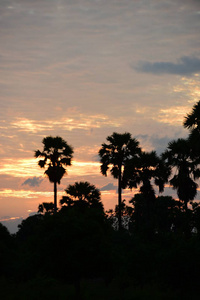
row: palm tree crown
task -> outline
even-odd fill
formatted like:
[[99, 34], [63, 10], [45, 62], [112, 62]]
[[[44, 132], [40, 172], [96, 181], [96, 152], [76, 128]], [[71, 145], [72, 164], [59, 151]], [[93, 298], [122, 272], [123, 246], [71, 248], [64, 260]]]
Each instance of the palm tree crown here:
[[183, 126], [188, 129], [190, 130], [189, 140], [190, 142], [190, 146], [192, 150], [194, 156], [199, 159], [199, 163], [200, 161], [200, 101], [194, 105], [192, 110], [191, 113], [187, 114], [183, 123]]
[[148, 152], [142, 151], [137, 159], [130, 160], [127, 170], [128, 186], [131, 188], [136, 187], [140, 184], [140, 191], [147, 199], [150, 196], [151, 199], [155, 198], [155, 194], [154, 189], [152, 185], [152, 179], [154, 179], [154, 184], [159, 187], [159, 192], [163, 192], [164, 188], [164, 185], [168, 180], [170, 170], [164, 163], [164, 161], [157, 155], [155, 151]]
[[184, 127], [192, 130], [196, 129], [200, 134], [200, 101], [198, 101], [193, 107], [192, 111], [190, 112], [192, 113], [187, 114], [183, 123], [183, 125]]
[[72, 206], [85, 207], [90, 207], [99, 208], [103, 211], [103, 206], [101, 202], [101, 195], [99, 190], [93, 185], [86, 181], [87, 182], [75, 182], [75, 184], [71, 185], [68, 186], [65, 191], [67, 195], [68, 196], [63, 196], [59, 203], [62, 205], [67, 205], [68, 207]]

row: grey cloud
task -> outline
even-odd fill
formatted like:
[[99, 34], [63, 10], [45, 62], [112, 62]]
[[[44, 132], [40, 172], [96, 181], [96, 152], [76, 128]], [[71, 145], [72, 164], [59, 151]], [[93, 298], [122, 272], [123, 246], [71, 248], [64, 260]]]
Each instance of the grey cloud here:
[[39, 213], [37, 212], [32, 212], [28, 215], [30, 216], [28, 217], [36, 215], [37, 214]]
[[117, 190], [117, 186], [113, 186], [115, 185], [112, 183], [111, 183], [107, 184], [107, 185], [102, 187], [100, 190], [100, 191], [104, 191], [115, 190], [116, 191]]
[[35, 176], [32, 178], [30, 178], [26, 180], [21, 184], [24, 185], [28, 185], [32, 187], [39, 186], [40, 186], [40, 185], [43, 180], [41, 177], [37, 177]]
[[[157, 135], [149, 135], [145, 134], [147, 135], [137, 135], [136, 138], [141, 141], [141, 146], [146, 145], [147, 145], [152, 149], [149, 149], [149, 151], [154, 150], [156, 151], [158, 155], [159, 155], [166, 150], [167, 147], [169, 142], [172, 140], [177, 138], [176, 134], [175, 134], [172, 136], [168, 136], [160, 137]], [[179, 138], [182, 135], [178, 135]]]
[[186, 75], [190, 75], [195, 73], [200, 72], [200, 59], [196, 57], [195, 57], [184, 56], [179, 59], [177, 63], [167, 62], [159, 61], [161, 62], [155, 62], [153, 63], [145, 61], [146, 62], [140, 62], [138, 66], [136, 67], [132, 67], [141, 72], [157, 74], [167, 74]]
[[160, 154], [167, 148], [168, 144], [172, 139], [171, 137], [163, 137], [161, 138], [154, 136], [152, 137], [151, 138], [153, 147], [155, 148], [158, 154]]
[[8, 231], [12, 234], [16, 233], [18, 230], [18, 225], [21, 224], [21, 223], [23, 219], [22, 217], [18, 217], [14, 218], [10, 217], [6, 217], [6, 219], [5, 220], [1, 220], [0, 222], [6, 227], [7, 227]]

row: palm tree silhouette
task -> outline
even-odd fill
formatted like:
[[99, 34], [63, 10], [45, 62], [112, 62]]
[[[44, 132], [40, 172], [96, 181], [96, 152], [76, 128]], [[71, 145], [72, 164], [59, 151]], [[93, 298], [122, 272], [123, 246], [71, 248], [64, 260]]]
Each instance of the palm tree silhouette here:
[[171, 141], [168, 145], [167, 150], [163, 153], [163, 157], [168, 165], [172, 168], [172, 177], [170, 181], [169, 181], [173, 188], [177, 190], [177, 194], [180, 200], [184, 202], [185, 211], [187, 211], [187, 206], [189, 201], [194, 199], [197, 193], [197, 189], [198, 185], [195, 181], [200, 177], [200, 171], [198, 167], [198, 161], [194, 157], [193, 153], [191, 149], [189, 140], [180, 138], [177, 140]]
[[200, 101], [198, 101], [193, 107], [191, 113], [187, 114], [183, 123], [183, 125], [184, 127], [189, 129], [198, 131], [200, 134]]
[[194, 155], [199, 158], [200, 158], [200, 101], [198, 101], [193, 107], [192, 111], [188, 114], [186, 116], [184, 120], [183, 125], [184, 127], [190, 130], [189, 140], [190, 142], [191, 148], [193, 152], [193, 156]]
[[42, 168], [48, 167], [44, 173], [49, 177], [49, 181], [53, 183], [54, 183], [54, 214], [57, 210], [57, 182], [59, 185], [62, 178], [66, 172], [66, 170], [63, 166], [70, 166], [71, 164], [71, 160], [73, 156], [73, 148], [67, 144], [67, 142], [60, 137], [58, 136], [54, 137], [50, 136], [44, 138], [42, 142], [44, 146], [43, 151], [37, 150], [35, 152], [35, 157], [37, 158], [39, 157], [44, 158], [39, 160], [38, 165]]
[[[125, 133], [121, 134], [114, 132], [112, 135], [107, 137], [108, 144], [104, 143], [99, 151], [100, 160], [101, 164], [101, 173], [105, 176], [107, 176], [107, 172], [109, 168], [111, 173], [114, 178], [118, 179], [118, 206], [119, 210], [118, 213], [119, 231], [121, 228], [121, 216], [122, 196], [122, 182], [124, 171], [125, 171], [127, 162], [131, 159], [135, 157], [139, 154], [141, 150], [139, 146], [139, 142], [136, 139], [132, 138], [130, 133]], [[124, 184], [123, 186], [124, 188], [126, 184]]]
[[155, 151], [148, 152], [142, 151], [136, 161], [134, 160], [130, 160], [129, 165], [127, 169], [129, 173], [128, 176], [128, 185], [130, 188], [140, 186], [140, 191], [148, 201], [153, 201], [155, 197], [155, 192], [151, 180], [154, 179], [154, 184], [159, 187], [159, 192], [163, 192], [164, 188], [164, 184], [168, 181], [169, 173], [169, 168], [165, 165], [163, 160], [157, 155]]
[[129, 161], [127, 166], [126, 171], [125, 177], [127, 177], [127, 184], [129, 188], [136, 188], [140, 185], [141, 201], [143, 200], [146, 209], [145, 220], [148, 228], [150, 231], [150, 227], [153, 226], [154, 209], [156, 198], [155, 192], [152, 180], [154, 180], [154, 185], [159, 186], [159, 192], [163, 192], [165, 183], [168, 183], [168, 178], [170, 174], [170, 169], [165, 165], [163, 160], [157, 155], [155, 151], [148, 152], [142, 151], [137, 159], [133, 159]]
[[103, 209], [103, 206], [100, 200], [101, 200], [101, 195], [99, 190], [93, 185], [86, 181], [87, 182], [75, 182], [75, 184], [71, 185], [68, 186], [65, 190], [67, 196], [63, 196], [61, 200], [60, 201], [61, 206], [65, 204], [69, 207], [75, 205], [79, 206], [80, 207], [92, 207], [99, 208]]

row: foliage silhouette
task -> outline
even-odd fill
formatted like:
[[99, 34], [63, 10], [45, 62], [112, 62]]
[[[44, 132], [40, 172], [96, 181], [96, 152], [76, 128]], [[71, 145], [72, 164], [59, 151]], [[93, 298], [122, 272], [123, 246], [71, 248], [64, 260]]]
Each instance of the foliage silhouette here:
[[110, 243], [108, 239], [110, 228], [105, 216], [99, 213], [99, 209], [95, 208], [91, 209], [88, 207], [84, 208], [84, 213], [78, 207], [74, 206], [67, 210], [61, 210], [55, 214], [38, 215], [30, 217], [23, 221], [17, 234], [17, 239], [19, 242], [19, 250], [18, 263], [21, 270], [20, 276], [21, 280], [29, 280], [39, 275], [43, 276], [47, 275], [58, 280], [63, 280], [69, 283], [73, 283], [78, 295], [80, 292], [80, 283], [82, 278], [97, 278], [101, 276], [106, 279], [112, 269], [110, 255]]
[[147, 198], [155, 199], [155, 192], [151, 180], [154, 179], [154, 185], [159, 186], [159, 192], [163, 192], [164, 188], [164, 184], [168, 181], [168, 177], [170, 173], [170, 169], [165, 165], [163, 160], [157, 156], [155, 151], [148, 152], [142, 151], [138, 157], [130, 160], [126, 169], [125, 177], [127, 177], [126, 182], [127, 180], [127, 185], [131, 188], [140, 186], [140, 192]]
[[187, 114], [185, 118], [184, 119], [183, 126], [188, 129], [189, 129], [190, 134], [189, 135], [189, 141], [191, 149], [193, 155], [198, 161], [199, 164], [200, 162], [200, 101], [198, 101], [193, 107], [191, 112]]
[[44, 158], [39, 160], [38, 165], [43, 169], [46, 165], [47, 167], [45, 173], [49, 178], [50, 182], [54, 183], [54, 212], [58, 211], [57, 210], [57, 182], [59, 185], [62, 178], [66, 172], [66, 170], [63, 166], [70, 166], [73, 153], [73, 148], [67, 144], [68, 143], [61, 138], [62, 137], [57, 136], [55, 137], [49, 136], [45, 138], [44, 138], [42, 142], [44, 146], [42, 152], [39, 150], [35, 151], [35, 157], [37, 158], [39, 157]]
[[12, 268], [12, 262], [15, 257], [15, 252], [13, 247], [14, 245], [12, 238], [9, 232], [5, 226], [0, 223], [0, 276], [5, 275], [9, 274], [8, 273], [13, 271]]
[[140, 185], [140, 193], [142, 194], [141, 201], [146, 201], [146, 213], [144, 214], [146, 219], [146, 224], [149, 231], [154, 228], [154, 209], [156, 197], [154, 188], [152, 182], [154, 179], [154, 186], [159, 186], [159, 192], [163, 192], [164, 188], [164, 184], [168, 181], [168, 177], [170, 173], [168, 167], [164, 163], [162, 159], [158, 157], [155, 151], [149, 152], [142, 151], [137, 158], [134, 158], [128, 161], [126, 170], [125, 171], [125, 176], [128, 187], [132, 189], [133, 187], [136, 188]]
[[118, 179], [118, 199], [119, 213], [118, 217], [119, 225], [119, 231], [121, 228], [121, 216], [122, 194], [122, 182], [124, 173], [126, 169], [127, 162], [131, 159], [137, 157], [141, 150], [139, 146], [139, 142], [136, 139], [132, 138], [130, 133], [121, 134], [114, 132], [112, 135], [107, 137], [108, 144], [104, 143], [99, 151], [100, 160], [101, 164], [101, 173], [105, 176], [107, 176], [107, 172], [110, 166], [111, 167], [110, 172], [114, 178]]
[[66, 205], [67, 207], [76, 206], [81, 208], [82, 207], [92, 207], [101, 209], [103, 212], [103, 204], [102, 206], [100, 191], [93, 185], [86, 181], [87, 182], [75, 182], [75, 184], [74, 185], [70, 185], [66, 188], [65, 193], [66, 191], [67, 196], [63, 196], [61, 200], [60, 199], [60, 203], [62, 206]]
[[200, 101], [198, 101], [193, 107], [191, 112], [189, 114], [188, 113], [184, 119], [183, 126], [186, 128], [191, 130], [191, 132], [196, 131], [199, 133], [200, 133]]
[[52, 202], [44, 202], [38, 206], [38, 213], [47, 213], [52, 214], [54, 211], [54, 203]]
[[197, 189], [198, 185], [195, 181], [200, 177], [200, 171], [198, 167], [198, 161], [195, 159], [191, 150], [189, 141], [185, 139], [179, 139], [175, 141], [169, 142], [167, 149], [163, 154], [163, 158], [168, 166], [172, 168], [172, 177], [169, 182], [172, 187], [177, 190], [177, 193], [180, 200], [183, 201], [185, 207], [185, 211], [187, 211], [189, 201], [194, 199], [197, 193]]

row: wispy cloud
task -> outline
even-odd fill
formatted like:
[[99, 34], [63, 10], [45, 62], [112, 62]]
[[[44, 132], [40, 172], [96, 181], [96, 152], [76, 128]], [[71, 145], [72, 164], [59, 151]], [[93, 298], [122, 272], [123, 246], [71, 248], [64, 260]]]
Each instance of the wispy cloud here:
[[22, 183], [22, 187], [24, 185], [28, 185], [32, 187], [40, 186], [41, 182], [42, 184], [43, 179], [40, 177], [33, 176], [35, 177], [31, 178], [30, 178], [26, 180]]
[[135, 66], [131, 66], [134, 68], [138, 71], [147, 73], [158, 74], [168, 74], [185, 75], [189, 75], [194, 74], [200, 72], [200, 59], [196, 57], [195, 57], [184, 56], [179, 59], [177, 63], [169, 62], [170, 61], [164, 62], [165, 61], [154, 62], [147, 62], [149, 61], [140, 62], [138, 66], [134, 67]]
[[164, 109], [160, 109], [160, 111], [156, 117], [155, 116], [155, 120], [162, 123], [166, 123], [172, 125], [182, 125], [184, 117], [190, 108], [190, 106], [171, 106], [171, 107]]
[[9, 158], [1, 160], [0, 165], [0, 174], [9, 175], [15, 177], [31, 177], [33, 174], [38, 176], [38, 177], [42, 175], [43, 171], [37, 166], [37, 162], [36, 159], [32, 158], [22, 159]]
[[60, 120], [43, 121], [33, 120], [25, 118], [18, 118], [13, 122], [11, 123], [11, 127], [19, 130], [22, 131], [30, 132], [35, 133], [45, 131], [52, 131], [52, 129], [60, 128], [71, 131], [75, 129], [90, 130], [93, 128], [110, 127], [119, 127], [120, 123], [118, 119], [114, 119], [102, 114], [89, 115], [89, 116], [81, 114], [79, 114], [68, 118], [63, 118]]
[[[0, 191], [0, 197], [9, 198], [11, 197], [16, 198], [36, 199], [39, 197], [53, 197], [53, 192], [47, 192], [41, 191], [41, 192], [20, 190], [7, 189], [3, 189], [1, 190]], [[62, 192], [58, 192], [58, 194], [62, 195]]]
[[[9, 175], [15, 177], [19, 177], [23, 178], [25, 177], [29, 177], [24, 183], [25, 185], [25, 182], [31, 186], [34, 186], [30, 184], [32, 184], [37, 182], [39, 177], [40, 179], [44, 172], [44, 169], [41, 169], [37, 164], [37, 160], [34, 158], [31, 158], [27, 159], [3, 159], [0, 164], [0, 174], [5, 175]], [[68, 169], [67, 167], [67, 173], [71, 176], [88, 175], [92, 175], [99, 174], [100, 172], [100, 164], [99, 162], [87, 161], [81, 161], [73, 160], [72, 163], [72, 167], [71, 165]], [[31, 180], [30, 177], [34, 174], [38, 175], [32, 178]]]
[[117, 190], [117, 186], [116, 186], [112, 183], [110, 183], [106, 185], [101, 188], [100, 187], [100, 191], [109, 191], [113, 190], [116, 191]]

